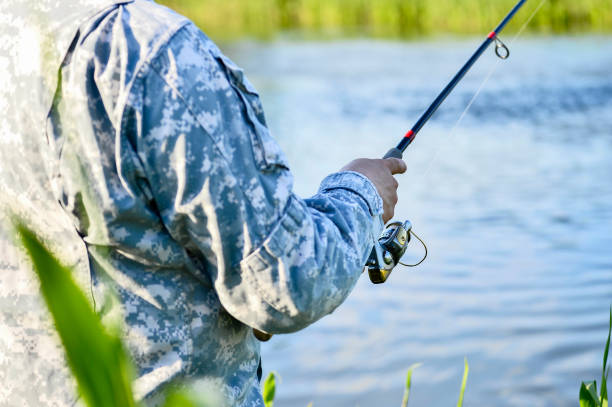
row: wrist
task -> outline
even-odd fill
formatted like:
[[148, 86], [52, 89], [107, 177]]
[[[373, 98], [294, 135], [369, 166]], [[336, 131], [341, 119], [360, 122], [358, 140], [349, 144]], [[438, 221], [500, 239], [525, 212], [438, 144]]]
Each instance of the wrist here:
[[351, 191], [360, 197], [367, 205], [371, 216], [380, 217], [383, 212], [383, 201], [375, 186], [369, 178], [362, 174], [355, 171], [342, 171], [330, 175], [325, 178], [320, 185], [319, 192], [322, 193], [337, 189], [343, 189]]

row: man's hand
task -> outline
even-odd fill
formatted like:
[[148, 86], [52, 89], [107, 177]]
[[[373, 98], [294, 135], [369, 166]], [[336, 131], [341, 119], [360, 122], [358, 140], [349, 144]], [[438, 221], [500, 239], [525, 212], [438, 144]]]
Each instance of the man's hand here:
[[380, 159], [369, 159], [361, 158], [351, 162], [341, 169], [343, 171], [354, 171], [364, 175], [376, 186], [377, 190], [383, 201], [383, 210], [384, 208], [383, 219], [384, 223], [388, 222], [394, 216], [394, 208], [398, 201], [397, 190], [399, 184], [393, 176], [395, 174], [401, 174], [407, 171], [406, 163], [402, 160], [396, 158]]

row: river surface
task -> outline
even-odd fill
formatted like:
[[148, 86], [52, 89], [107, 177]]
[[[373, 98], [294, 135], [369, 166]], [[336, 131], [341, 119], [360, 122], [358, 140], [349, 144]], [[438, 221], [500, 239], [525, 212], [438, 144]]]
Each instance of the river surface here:
[[[409, 406], [456, 406], [465, 356], [471, 364], [464, 406], [576, 406], [580, 381], [600, 378], [612, 293], [612, 36], [522, 38], [511, 45], [512, 58], [500, 64], [490, 49], [407, 151], [408, 173], [400, 177], [400, 200], [395, 217], [413, 221], [415, 231], [426, 241], [430, 254], [425, 264], [415, 269], [396, 269], [386, 284], [374, 287], [365, 274], [348, 299], [336, 312], [297, 334], [277, 336], [263, 346], [264, 375], [273, 370], [280, 376], [275, 407], [305, 406], [312, 401], [315, 407], [400, 406], [407, 368], [418, 361], [424, 364], [414, 372]], [[480, 38], [448, 39], [417, 42], [360, 41], [312, 42], [281, 40], [268, 43], [242, 42], [221, 46], [243, 68], [262, 96], [270, 128], [287, 155], [295, 178], [295, 190], [304, 198], [314, 193], [321, 179], [357, 156], [379, 157], [396, 144], [480, 42]], [[487, 75], [496, 67], [495, 73], [456, 130], [451, 132], [462, 111]], [[414, 240], [406, 257], [417, 261], [423, 248]]]

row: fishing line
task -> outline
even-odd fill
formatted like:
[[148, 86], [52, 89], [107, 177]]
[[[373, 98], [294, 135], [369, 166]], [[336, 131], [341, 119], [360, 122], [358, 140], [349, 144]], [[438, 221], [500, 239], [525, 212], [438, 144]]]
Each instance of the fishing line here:
[[[453, 144], [456, 138], [457, 129], [488, 82], [497, 70], [502, 62], [508, 57], [504, 58], [498, 54], [500, 58], [491, 69], [463, 111], [460, 116], [451, 129], [449, 133], [447, 146]], [[541, 0], [538, 6], [522, 26], [510, 42], [510, 47], [512, 47], [517, 39], [521, 36], [530, 23], [537, 14], [547, 0]], [[437, 161], [440, 154], [446, 145], [441, 143], [434, 153], [425, 171], [423, 172], [422, 177], [426, 178]], [[496, 46], [499, 47], [499, 45], [496, 41]]]

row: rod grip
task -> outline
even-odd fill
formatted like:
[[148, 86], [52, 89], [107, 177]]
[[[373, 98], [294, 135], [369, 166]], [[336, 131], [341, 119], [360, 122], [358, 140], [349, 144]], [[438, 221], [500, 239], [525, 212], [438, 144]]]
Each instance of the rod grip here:
[[398, 149], [394, 147], [386, 153], [383, 159], [391, 158], [395, 158], [402, 159], [403, 157], [403, 153]]

